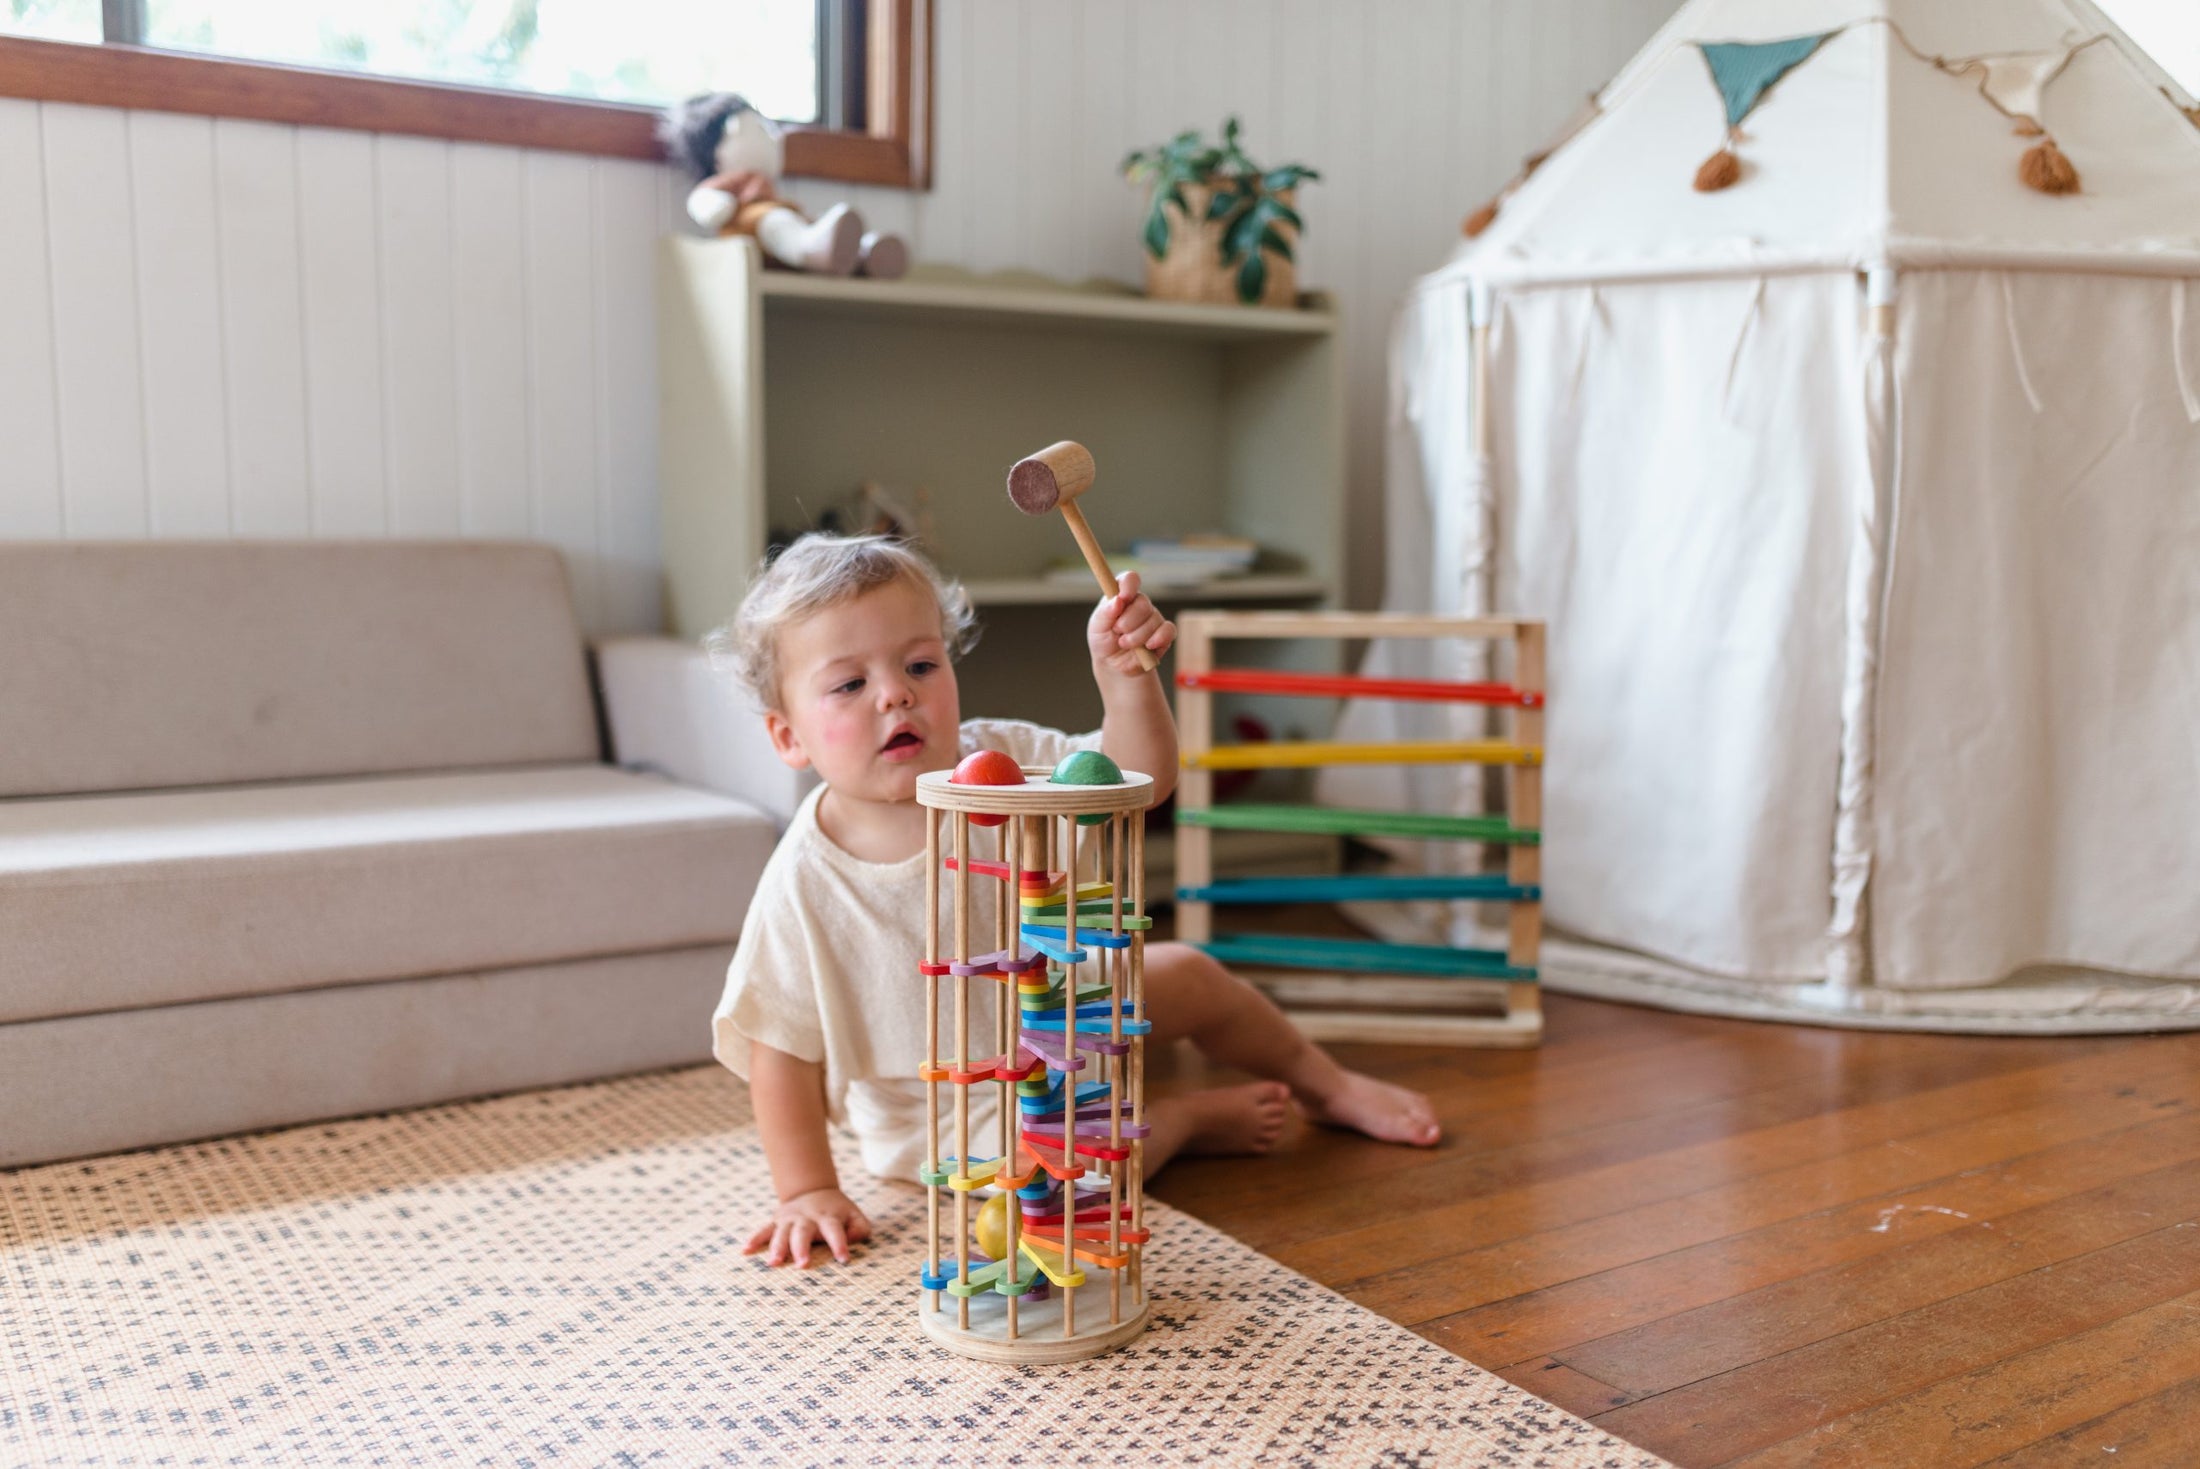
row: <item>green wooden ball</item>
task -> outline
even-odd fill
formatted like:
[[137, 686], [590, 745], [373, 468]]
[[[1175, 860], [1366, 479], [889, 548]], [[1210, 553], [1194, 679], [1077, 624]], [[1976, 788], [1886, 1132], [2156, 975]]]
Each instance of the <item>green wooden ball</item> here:
[[[1086, 750], [1074, 752], [1060, 762], [1049, 777], [1049, 783], [1072, 786], [1096, 786], [1121, 785], [1124, 781], [1122, 770], [1112, 759], [1098, 751]], [[1109, 818], [1104, 812], [1076, 817], [1077, 824], [1088, 826], [1103, 824]]]

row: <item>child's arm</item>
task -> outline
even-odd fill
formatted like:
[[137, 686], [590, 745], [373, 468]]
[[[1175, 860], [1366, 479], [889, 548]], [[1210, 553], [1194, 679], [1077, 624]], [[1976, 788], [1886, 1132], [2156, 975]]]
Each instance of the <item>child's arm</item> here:
[[1140, 589], [1138, 573], [1128, 571], [1119, 578], [1117, 596], [1101, 600], [1087, 626], [1096, 681], [1103, 699], [1102, 748], [1118, 765], [1153, 776], [1156, 802], [1166, 798], [1176, 784], [1178, 753], [1175, 726], [1159, 677], [1141, 671], [1134, 650], [1142, 646], [1158, 656], [1172, 644], [1176, 630]]
[[828, 1139], [822, 1067], [753, 1040], [750, 1046], [750, 1090], [761, 1136], [779, 1202], [773, 1215], [749, 1240], [743, 1252], [751, 1255], [770, 1247], [766, 1264], [773, 1266], [791, 1262], [808, 1269], [812, 1244], [822, 1242], [843, 1264], [849, 1259], [848, 1245], [870, 1238], [871, 1222], [841, 1191]]

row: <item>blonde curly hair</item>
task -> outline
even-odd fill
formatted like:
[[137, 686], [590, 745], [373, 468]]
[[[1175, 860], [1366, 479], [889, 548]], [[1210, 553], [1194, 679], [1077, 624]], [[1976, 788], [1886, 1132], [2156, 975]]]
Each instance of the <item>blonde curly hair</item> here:
[[906, 580], [927, 589], [938, 602], [942, 634], [950, 659], [963, 655], [976, 641], [976, 618], [968, 596], [958, 581], [943, 576], [923, 555], [901, 540], [881, 535], [837, 535], [813, 531], [800, 537], [760, 567], [734, 616], [703, 640], [715, 668], [735, 676], [763, 711], [780, 707], [779, 637], [788, 626], [877, 588]]

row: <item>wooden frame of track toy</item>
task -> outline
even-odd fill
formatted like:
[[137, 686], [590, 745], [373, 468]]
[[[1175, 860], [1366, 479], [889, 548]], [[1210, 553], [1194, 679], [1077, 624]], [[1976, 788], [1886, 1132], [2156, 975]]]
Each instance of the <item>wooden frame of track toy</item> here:
[[[916, 797], [925, 810], [927, 915], [922, 979], [926, 989], [927, 1192], [927, 1252], [921, 1271], [919, 1321], [931, 1340], [959, 1354], [1001, 1364], [1050, 1364], [1098, 1355], [1135, 1338], [1145, 1327], [1143, 1151], [1146, 1016], [1144, 986], [1144, 815], [1155, 793], [1151, 776], [1121, 770], [1097, 751], [1080, 751], [1049, 772], [981, 751], [950, 772], [921, 774]], [[971, 1044], [972, 982], [1001, 985], [995, 1032]], [[939, 985], [952, 983], [952, 1053], [941, 1055]], [[996, 1124], [973, 1126], [973, 1094], [998, 1086]], [[983, 883], [992, 887], [993, 932], [974, 903]], [[953, 1218], [943, 1249], [942, 1205], [950, 1199]], [[952, 1154], [943, 1154], [943, 1124], [952, 1126]], [[951, 947], [942, 952], [942, 897]], [[942, 1086], [952, 1098], [943, 1117]]]
[[[1177, 936], [1198, 945], [1265, 988], [1308, 1035], [1323, 1040], [1527, 1047], [1540, 1043], [1543, 1025], [1537, 978], [1541, 935], [1541, 833], [1545, 628], [1539, 621], [1381, 614], [1199, 611], [1181, 615], [1177, 645], [1177, 711], [1184, 772], [1176, 794]], [[1212, 697], [1219, 692], [1291, 697], [1398, 699], [1504, 708], [1509, 714], [1509, 738], [1361, 744], [1294, 742], [1215, 745]], [[1214, 805], [1213, 774], [1216, 770], [1316, 767], [1350, 763], [1466, 764], [1504, 767], [1505, 809], [1497, 814], [1456, 815], [1274, 804]], [[1425, 876], [1358, 875], [1216, 879], [1209, 833], [1217, 828], [1450, 841], [1505, 847], [1504, 871]], [[1214, 909], [1232, 904], [1331, 903], [1363, 900], [1496, 902], [1510, 905], [1506, 948], [1493, 949], [1263, 934], [1214, 935]], [[1442, 682], [1215, 666], [1215, 643], [1222, 640], [1472, 638], [1512, 644], [1511, 683]]]

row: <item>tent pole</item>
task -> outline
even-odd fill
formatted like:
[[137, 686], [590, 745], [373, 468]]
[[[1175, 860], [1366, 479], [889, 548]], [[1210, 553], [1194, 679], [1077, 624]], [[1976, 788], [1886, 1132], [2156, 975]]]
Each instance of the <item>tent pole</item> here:
[[1869, 483], [1860, 543], [1854, 548], [1848, 574], [1843, 712], [1833, 857], [1832, 918], [1829, 935], [1827, 986], [1836, 995], [1853, 996], [1871, 984], [1870, 921], [1870, 875], [1874, 857], [1874, 800], [1877, 686], [1881, 661], [1887, 565], [1894, 534], [1893, 488], [1896, 471], [1896, 406], [1892, 372], [1898, 278], [1891, 264], [1877, 263], [1865, 272], [1865, 407]]
[[1470, 285], [1469, 309], [1472, 362], [1470, 390], [1472, 446], [1476, 457], [1487, 462], [1491, 452], [1491, 429], [1488, 387], [1490, 320], [1492, 305], [1490, 287], [1484, 282], [1477, 280]]

